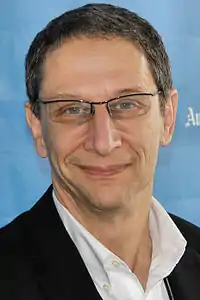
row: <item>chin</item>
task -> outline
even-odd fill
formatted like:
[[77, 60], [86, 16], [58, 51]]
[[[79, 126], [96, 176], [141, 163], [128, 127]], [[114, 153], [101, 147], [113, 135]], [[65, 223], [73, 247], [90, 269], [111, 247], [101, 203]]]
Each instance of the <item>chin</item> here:
[[99, 187], [99, 189], [97, 188], [92, 191], [90, 189], [88, 200], [92, 206], [93, 205], [97, 209], [106, 211], [110, 211], [115, 210], [123, 206], [124, 193], [122, 189], [116, 188], [115, 187], [113, 191], [113, 187], [107, 187], [103, 186], [105, 187]]
[[105, 199], [96, 199], [90, 202], [90, 205], [96, 210], [94, 211], [105, 212], [113, 212], [118, 210], [123, 207], [123, 203], [118, 201], [115, 200], [117, 199], [107, 199], [103, 198]]

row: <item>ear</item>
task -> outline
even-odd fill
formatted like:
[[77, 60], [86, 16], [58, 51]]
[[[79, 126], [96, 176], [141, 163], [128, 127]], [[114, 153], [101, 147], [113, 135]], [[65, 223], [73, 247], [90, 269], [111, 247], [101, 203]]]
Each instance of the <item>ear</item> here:
[[32, 110], [31, 105], [29, 101], [28, 100], [25, 104], [26, 118], [26, 120], [31, 130], [33, 138], [34, 138], [34, 142], [36, 150], [39, 156], [43, 157], [41, 158], [46, 158], [47, 156], [47, 152], [43, 137], [42, 129], [42, 125], [40, 119], [37, 117], [35, 115]]
[[173, 88], [170, 92], [170, 95], [168, 100], [165, 106], [163, 114], [163, 131], [161, 136], [160, 145], [163, 146], [167, 146], [171, 141], [173, 134], [175, 126], [176, 116], [177, 112], [178, 100], [178, 94], [177, 90]]

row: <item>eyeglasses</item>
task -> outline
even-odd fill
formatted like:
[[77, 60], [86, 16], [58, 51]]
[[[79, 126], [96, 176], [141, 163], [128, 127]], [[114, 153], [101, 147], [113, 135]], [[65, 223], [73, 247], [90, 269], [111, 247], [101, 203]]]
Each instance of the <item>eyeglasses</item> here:
[[151, 104], [150, 98], [155, 96], [156, 94], [160, 94], [160, 91], [156, 91], [155, 93], [134, 93], [113, 98], [107, 101], [97, 102], [91, 102], [84, 100], [53, 100], [45, 101], [37, 98], [37, 102], [44, 105], [48, 108], [48, 112], [51, 119], [56, 122], [65, 123], [72, 123], [80, 125], [88, 121], [92, 118], [95, 113], [95, 105], [106, 105], [106, 108], [109, 114], [112, 119], [118, 119], [118, 120], [135, 118], [145, 114], [149, 111]]

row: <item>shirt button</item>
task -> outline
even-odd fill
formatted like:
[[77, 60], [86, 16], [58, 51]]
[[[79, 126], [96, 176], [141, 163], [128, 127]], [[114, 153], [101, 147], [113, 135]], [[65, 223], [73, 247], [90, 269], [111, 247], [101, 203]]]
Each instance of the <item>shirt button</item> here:
[[118, 267], [120, 266], [120, 262], [119, 262], [115, 260], [113, 260], [112, 263], [113, 266], [117, 268]]
[[110, 286], [108, 284], [104, 284], [103, 287], [104, 290], [108, 292], [109, 292]]

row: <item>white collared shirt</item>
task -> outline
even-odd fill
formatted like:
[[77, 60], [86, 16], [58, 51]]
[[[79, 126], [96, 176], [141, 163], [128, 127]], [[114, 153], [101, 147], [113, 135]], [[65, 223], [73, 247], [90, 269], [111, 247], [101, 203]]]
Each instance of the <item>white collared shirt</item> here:
[[186, 241], [168, 214], [156, 199], [152, 197], [152, 203], [149, 220], [149, 225], [153, 246], [152, 262], [151, 262], [147, 286], [145, 291], [135, 275], [123, 261], [109, 250], [102, 244], [83, 227], [58, 200], [53, 191], [53, 196], [54, 202], [60, 217], [66, 229], [77, 248], [99, 293], [103, 300], [169, 300], [169, 299], [163, 279], [170, 274], [184, 253], [186, 245]]

